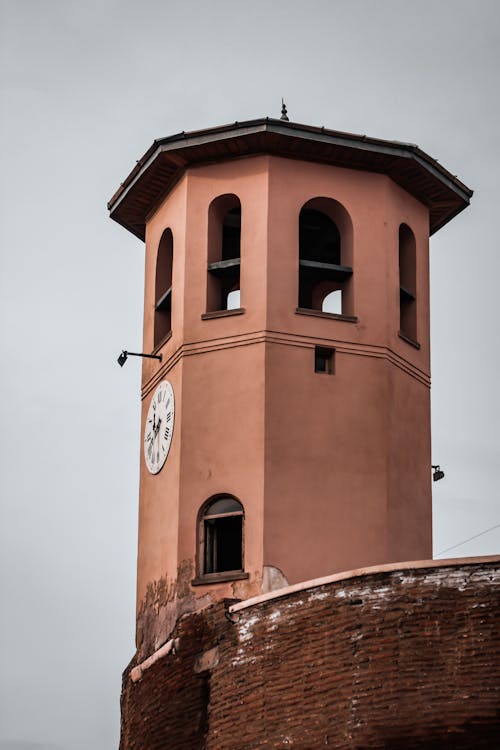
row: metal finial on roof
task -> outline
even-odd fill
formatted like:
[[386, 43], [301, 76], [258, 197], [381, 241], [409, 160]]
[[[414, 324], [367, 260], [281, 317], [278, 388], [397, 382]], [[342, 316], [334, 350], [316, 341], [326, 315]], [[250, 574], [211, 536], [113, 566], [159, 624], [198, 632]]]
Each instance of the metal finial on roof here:
[[289, 119], [287, 115], [287, 108], [283, 98], [282, 99], [281, 115], [280, 119], [284, 121], [289, 121]]

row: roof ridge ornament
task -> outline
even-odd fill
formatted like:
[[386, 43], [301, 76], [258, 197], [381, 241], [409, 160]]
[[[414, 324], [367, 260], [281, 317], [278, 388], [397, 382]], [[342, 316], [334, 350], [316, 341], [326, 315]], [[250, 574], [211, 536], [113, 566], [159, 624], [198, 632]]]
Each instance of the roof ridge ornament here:
[[289, 118], [287, 114], [287, 108], [283, 97], [282, 100], [281, 115], [280, 120], [285, 121], [289, 121]]

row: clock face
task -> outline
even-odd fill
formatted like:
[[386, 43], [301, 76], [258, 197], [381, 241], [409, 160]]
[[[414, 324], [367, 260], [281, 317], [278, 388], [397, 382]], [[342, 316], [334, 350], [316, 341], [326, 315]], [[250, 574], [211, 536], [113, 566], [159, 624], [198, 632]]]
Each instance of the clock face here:
[[171, 443], [174, 425], [174, 395], [172, 386], [166, 379], [158, 385], [151, 400], [146, 420], [144, 436], [144, 457], [148, 470], [153, 474], [157, 474], [163, 466], [167, 458]]

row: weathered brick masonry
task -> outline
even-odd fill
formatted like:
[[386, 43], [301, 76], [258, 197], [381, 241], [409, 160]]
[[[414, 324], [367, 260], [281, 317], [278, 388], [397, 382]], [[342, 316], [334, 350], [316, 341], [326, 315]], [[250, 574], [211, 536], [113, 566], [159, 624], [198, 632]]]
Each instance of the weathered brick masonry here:
[[500, 559], [479, 558], [474, 561], [406, 565], [397, 570], [385, 568], [315, 582], [284, 594], [229, 606], [221, 604], [182, 618], [172, 636], [169, 653], [131, 680], [131, 668], [124, 674], [121, 750], [250, 750], [287, 747], [303, 750], [318, 748], [491, 749], [500, 747]]

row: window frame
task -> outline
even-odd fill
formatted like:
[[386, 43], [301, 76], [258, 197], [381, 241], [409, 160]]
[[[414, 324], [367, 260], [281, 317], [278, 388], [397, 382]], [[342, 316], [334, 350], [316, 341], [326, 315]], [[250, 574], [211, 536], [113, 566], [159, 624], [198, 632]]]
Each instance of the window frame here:
[[[298, 215], [298, 304], [295, 312], [330, 317], [334, 319], [352, 321], [356, 319], [353, 313], [354, 305], [353, 258], [353, 227], [351, 218], [342, 204], [330, 197], [316, 197], [308, 200], [301, 206]], [[325, 260], [325, 247], [317, 246], [316, 258], [309, 257], [315, 252], [303, 239], [307, 229], [307, 220], [315, 217], [308, 217], [305, 212], [317, 214], [318, 229], [323, 224], [322, 231], [326, 240], [329, 229], [328, 224], [332, 225], [330, 234], [337, 237], [331, 261]], [[333, 291], [342, 291], [342, 313], [325, 313], [322, 309], [324, 299]]]
[[[155, 268], [154, 285], [153, 334], [153, 351], [157, 351], [172, 337], [172, 306], [173, 284], [174, 241], [172, 229], [167, 226], [163, 231], [157, 248]], [[161, 284], [163, 275], [162, 271], [166, 273], [168, 284]], [[168, 320], [168, 331], [165, 325], [165, 320]], [[159, 327], [163, 330], [158, 333]]]
[[408, 224], [404, 223], [399, 224], [398, 233], [398, 282], [399, 296], [398, 305], [399, 317], [398, 336], [407, 343], [420, 350], [418, 339], [418, 287], [417, 264], [417, 248], [415, 234]]
[[[243, 307], [233, 308], [227, 308], [227, 299], [230, 292], [240, 289], [240, 306], [241, 304], [241, 261], [242, 239], [242, 206], [239, 196], [233, 193], [227, 193], [215, 197], [210, 203], [208, 210], [207, 267], [206, 298], [205, 311], [201, 316], [203, 320], [233, 314], [237, 311], [244, 311]], [[229, 216], [236, 212], [239, 218], [238, 256], [230, 257], [224, 257], [225, 238], [225, 230], [232, 228], [230, 222], [226, 223]]]
[[[194, 586], [237, 580], [248, 579], [249, 575], [245, 570], [245, 513], [244, 506], [238, 498], [228, 493], [219, 493], [210, 497], [200, 508], [197, 520], [197, 534], [196, 577], [190, 582]], [[241, 569], [222, 571], [206, 572], [206, 548], [207, 540], [206, 521], [234, 517], [241, 517]], [[233, 500], [239, 504], [241, 510], [210, 514], [209, 509], [215, 502], [225, 498]]]
[[[335, 348], [322, 346], [314, 346], [314, 370], [315, 374], [326, 375], [335, 375]], [[325, 363], [325, 369], [318, 369], [318, 358], [322, 358]]]

